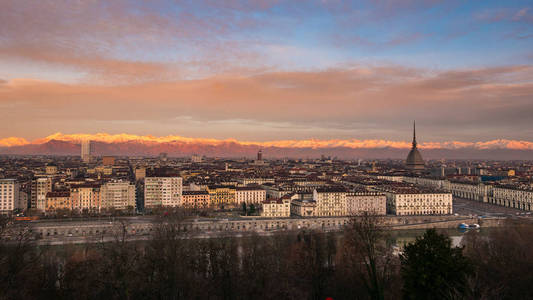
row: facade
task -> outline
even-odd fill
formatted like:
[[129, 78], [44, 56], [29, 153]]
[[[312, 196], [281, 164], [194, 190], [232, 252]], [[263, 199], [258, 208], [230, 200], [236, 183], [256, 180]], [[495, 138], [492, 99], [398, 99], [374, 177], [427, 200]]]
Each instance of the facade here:
[[452, 198], [452, 194], [444, 192], [424, 192], [414, 187], [408, 186], [389, 186], [384, 188], [387, 201], [387, 212], [391, 214], [402, 216], [409, 215], [448, 215], [453, 213]]
[[318, 188], [313, 191], [313, 199], [316, 203], [316, 207], [315, 216], [343, 216], [347, 215], [346, 199], [347, 191], [342, 187], [324, 187], [322, 188]]
[[45, 168], [45, 173], [49, 175], [53, 175], [57, 173], [58, 171], [58, 167], [55, 165], [47, 165]]
[[89, 163], [91, 159], [91, 141], [89, 140], [82, 140], [81, 145], [81, 158], [84, 163]]
[[191, 162], [194, 163], [201, 163], [203, 159], [202, 156], [198, 155], [192, 155], [191, 158]]
[[52, 191], [52, 177], [43, 177], [32, 180], [31, 187], [31, 207], [38, 210], [43, 211], [46, 209], [46, 197], [47, 193]]
[[77, 185], [71, 186], [70, 193], [71, 200], [70, 198], [71, 205], [73, 210], [95, 212], [100, 212], [101, 190], [101, 186], [97, 184], [81, 184]]
[[208, 192], [204, 190], [200, 191], [183, 191], [182, 196], [182, 206], [186, 208], [205, 208], [209, 206], [210, 198], [210, 196]]
[[462, 182], [446, 180], [417, 177], [404, 177], [404, 181], [415, 184], [428, 187], [436, 187], [452, 194], [453, 196], [476, 201], [489, 203], [502, 206], [511, 207], [528, 211], [533, 211], [533, 189], [525, 187], [521, 188], [517, 186], [494, 185], [470, 182]]
[[12, 213], [16, 209], [23, 209], [23, 207], [20, 207], [19, 194], [20, 187], [18, 182], [14, 179], [0, 179], [0, 213], [7, 214]]
[[366, 213], [378, 215], [386, 215], [386, 198], [385, 194], [376, 192], [358, 191], [360, 192], [351, 192], [346, 194], [346, 206], [348, 215], [360, 215]]
[[270, 199], [263, 201], [261, 217], [290, 217], [291, 213], [291, 201], [290, 197], [284, 197], [280, 199]]
[[237, 204], [241, 205], [242, 203], [251, 204], [257, 204], [261, 203], [266, 200], [266, 192], [265, 190], [258, 187], [237, 187], [235, 192], [236, 200]]
[[261, 185], [266, 183], [270, 183], [274, 184], [275, 183], [275, 179], [273, 178], [245, 178], [240, 180], [240, 183], [245, 186], [250, 185]]
[[103, 156], [102, 159], [102, 164], [105, 166], [113, 166], [115, 163], [115, 157], [113, 156]]
[[182, 177], [145, 177], [144, 198], [144, 207], [148, 208], [153, 207], [162, 206], [166, 206], [175, 207], [181, 205], [181, 199], [183, 187], [182, 184]]
[[144, 179], [146, 176], [146, 168], [142, 167], [135, 169], [135, 180], [137, 181], [144, 180]]
[[533, 210], [533, 189], [526, 189], [512, 188], [503, 186], [499, 186], [492, 189], [492, 193], [491, 202], [498, 205], [503, 206], [515, 208], [529, 211]]
[[101, 190], [101, 209], [131, 210], [135, 209], [136, 205], [136, 187], [132, 183], [125, 181], [111, 181], [113, 182], [108, 182], [102, 185]]
[[233, 186], [225, 186], [209, 186], [207, 190], [208, 190], [210, 197], [210, 205], [216, 207], [226, 205], [235, 205], [236, 203], [235, 194], [236, 196], [236, 188]]
[[291, 214], [296, 216], [305, 217], [310, 217], [315, 216], [316, 206], [316, 202], [312, 200], [293, 200], [291, 203]]
[[48, 192], [46, 196], [46, 211], [69, 210], [71, 210], [71, 204], [70, 191], [59, 191], [55, 192]]

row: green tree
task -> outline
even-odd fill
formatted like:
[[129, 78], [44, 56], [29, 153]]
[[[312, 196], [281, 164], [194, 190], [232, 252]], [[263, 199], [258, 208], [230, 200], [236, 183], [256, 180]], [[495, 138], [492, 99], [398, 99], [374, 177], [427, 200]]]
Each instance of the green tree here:
[[249, 207], [249, 214], [251, 215], [255, 214], [255, 209], [256, 211], [254, 204], [251, 204]]
[[450, 238], [443, 234], [437, 233], [435, 229], [428, 229], [422, 237], [418, 237], [415, 242], [409, 244], [405, 247], [404, 252], [400, 257], [401, 263], [401, 273], [404, 281], [403, 292], [404, 299], [455, 299], [464, 297], [467, 287], [467, 278], [474, 271], [470, 260], [462, 255], [463, 248], [457, 247], [452, 247]]
[[246, 204], [244, 201], [242, 204], [242, 207], [244, 215], [247, 215], [247, 209]]

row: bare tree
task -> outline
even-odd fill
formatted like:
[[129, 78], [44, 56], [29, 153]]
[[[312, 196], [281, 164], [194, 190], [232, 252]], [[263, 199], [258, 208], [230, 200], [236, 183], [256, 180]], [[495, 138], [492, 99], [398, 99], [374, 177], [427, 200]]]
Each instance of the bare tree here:
[[386, 235], [382, 226], [383, 222], [382, 217], [366, 213], [362, 215], [352, 217], [344, 232], [342, 253], [341, 257], [344, 268], [351, 276], [358, 277], [364, 286], [368, 294], [371, 299], [385, 299], [385, 288], [394, 270], [390, 268], [393, 264], [393, 257], [391, 249], [386, 242]]

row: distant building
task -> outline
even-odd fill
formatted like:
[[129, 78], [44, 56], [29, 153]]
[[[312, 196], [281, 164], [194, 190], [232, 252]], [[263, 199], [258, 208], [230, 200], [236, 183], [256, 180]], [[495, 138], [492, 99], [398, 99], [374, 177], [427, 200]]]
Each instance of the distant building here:
[[46, 197], [47, 193], [52, 191], [52, 177], [42, 177], [32, 180], [31, 187], [31, 208], [43, 211], [46, 209]]
[[71, 210], [71, 204], [70, 191], [59, 191], [55, 192], [48, 192], [46, 195], [46, 211], [69, 210]]
[[91, 159], [91, 141], [89, 140], [82, 140], [81, 145], [81, 158], [84, 163], [89, 163]]
[[144, 207], [147, 208], [162, 206], [166, 206], [175, 207], [180, 205], [181, 203], [182, 192], [183, 188], [182, 183], [183, 179], [180, 177], [145, 177], [144, 198]]
[[291, 213], [291, 205], [292, 195], [286, 195], [281, 198], [273, 199], [269, 199], [262, 202], [262, 210], [261, 217], [290, 217]]
[[452, 194], [444, 192], [437, 192], [433, 190], [421, 190], [413, 186], [397, 185], [392, 185], [388, 186], [382, 186], [381, 189], [386, 195], [387, 201], [387, 212], [391, 214], [398, 215], [447, 215], [453, 213], [452, 200]]
[[139, 167], [135, 169], [135, 180], [138, 181], [143, 180], [146, 176], [146, 168], [142, 167]]
[[235, 199], [236, 189], [234, 186], [218, 185], [213, 186], [209, 186], [207, 190], [210, 195], [210, 205], [215, 207], [227, 205], [235, 205], [236, 203]]
[[257, 154], [257, 161], [261, 161], [263, 160], [262, 155], [262, 150], [260, 149]]
[[164, 153], [160, 153], [159, 156], [160, 161], [166, 162], [168, 159], [168, 154], [163, 152]]
[[182, 196], [182, 206], [186, 208], [205, 208], [209, 206], [210, 198], [209, 194], [207, 191], [203, 190], [201, 191], [183, 191]]
[[316, 206], [316, 202], [312, 200], [301, 200], [297, 199], [299, 200], [293, 200], [291, 203], [291, 214], [296, 216], [307, 217], [315, 216]]
[[102, 159], [102, 164], [105, 166], [113, 166], [115, 163], [115, 157], [113, 156], [103, 156]]
[[19, 206], [19, 193], [20, 187], [18, 182], [14, 179], [0, 179], [0, 214], [8, 214], [12, 213], [16, 209], [22, 209], [24, 208]]
[[71, 204], [73, 210], [93, 212], [99, 212], [100, 209], [101, 193], [100, 191], [101, 187], [99, 184], [86, 183], [86, 184], [73, 185], [70, 190]]
[[198, 155], [192, 155], [191, 160], [192, 163], [201, 163], [203, 159], [202, 160], [202, 156]]
[[366, 213], [377, 215], [386, 215], [386, 198], [385, 194], [377, 192], [358, 191], [356, 192], [351, 192], [346, 194], [346, 207], [348, 215], [360, 215]]
[[131, 183], [127, 181], [112, 181], [106, 183], [102, 185], [101, 190], [101, 209], [131, 210], [134, 210], [136, 206], [136, 187]]
[[53, 175], [57, 173], [58, 171], [58, 167], [56, 165], [50, 164], [45, 167], [45, 173], [49, 175]]
[[341, 187], [324, 187], [315, 189], [313, 193], [313, 199], [316, 203], [316, 207], [315, 216], [343, 216], [347, 215], [346, 202], [346, 196], [347, 192], [345, 188]]
[[236, 197], [236, 201], [239, 205], [243, 203], [250, 204], [258, 204], [266, 200], [266, 190], [263, 189], [259, 187], [238, 187], [237, 186], [235, 195]]
[[414, 122], [413, 132], [413, 136], [412, 147], [407, 157], [406, 162], [406, 168], [409, 170], [413, 171], [417, 171], [424, 170], [425, 166], [424, 160], [423, 159], [420, 153], [417, 148], [416, 135], [416, 125]]

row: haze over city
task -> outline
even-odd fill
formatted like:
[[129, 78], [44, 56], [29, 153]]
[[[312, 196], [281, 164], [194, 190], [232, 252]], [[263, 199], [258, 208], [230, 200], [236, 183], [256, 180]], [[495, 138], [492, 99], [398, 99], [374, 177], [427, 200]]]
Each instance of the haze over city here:
[[[412, 123], [416, 118], [421, 149], [445, 149], [453, 151], [436, 152], [435, 157], [470, 157], [474, 155], [497, 159], [528, 158], [533, 152], [533, 51], [533, 10], [529, 1], [414, 1], [307, 1], [149, 1], [40, 1], [33, 3], [22, 1], [2, 1], [0, 7], [0, 153], [50, 154], [49, 147], [35, 147], [53, 140], [79, 144], [82, 137], [104, 143], [168, 144], [185, 143], [190, 147], [215, 146], [219, 155], [251, 156], [259, 148], [276, 147], [276, 157], [286, 149], [289, 156], [315, 156], [320, 152], [336, 154], [341, 147], [347, 156], [364, 155], [350, 149], [393, 149], [379, 156], [398, 157], [396, 149], [409, 149]], [[67, 146], [56, 147], [59, 153], [70, 153]], [[119, 154], [116, 147], [101, 154]], [[167, 152], [189, 154], [181, 148]], [[147, 150], [139, 149], [130, 153], [148, 154]], [[244, 146], [253, 146], [250, 151], [240, 150]]]

